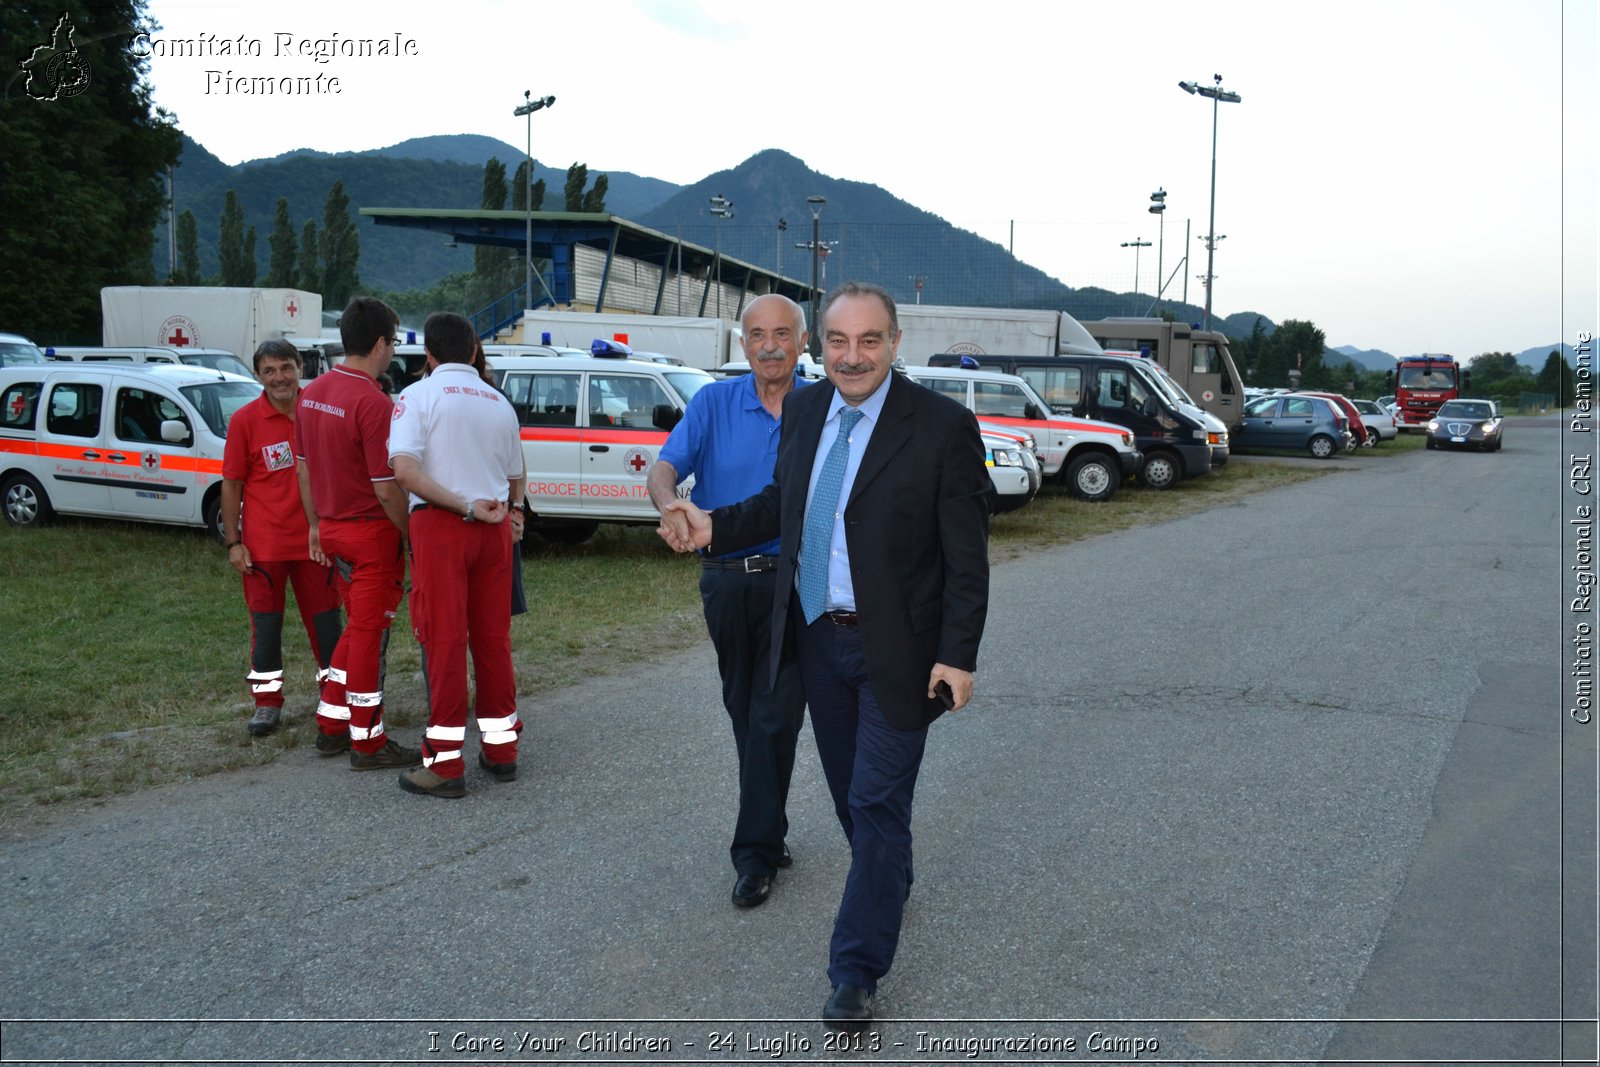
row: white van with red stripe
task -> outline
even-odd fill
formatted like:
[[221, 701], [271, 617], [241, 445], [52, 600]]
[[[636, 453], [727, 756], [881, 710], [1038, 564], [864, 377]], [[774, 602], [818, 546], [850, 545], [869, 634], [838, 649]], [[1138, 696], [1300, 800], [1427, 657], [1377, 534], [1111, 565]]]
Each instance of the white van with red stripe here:
[[526, 497], [530, 527], [551, 542], [578, 543], [590, 538], [601, 522], [656, 525], [660, 519], [646, 489], [646, 474], [692, 396], [715, 379], [702, 370], [635, 359], [576, 355], [497, 355], [490, 352], [487, 359], [497, 384], [511, 402], [519, 422], [528, 478]]
[[919, 384], [951, 397], [975, 413], [981, 422], [1032, 434], [1044, 477], [1060, 480], [1074, 497], [1094, 501], [1110, 499], [1124, 480], [1137, 472], [1142, 457], [1129, 430], [1115, 424], [1054, 413], [1025, 380], [1013, 375], [967, 368], [907, 366], [904, 373]]
[[56, 362], [0, 369], [0, 503], [7, 523], [23, 527], [47, 522], [55, 513], [207, 527], [220, 542], [220, 492], [224, 439], [232, 413], [261, 394], [262, 386], [252, 378], [190, 366], [155, 363]]

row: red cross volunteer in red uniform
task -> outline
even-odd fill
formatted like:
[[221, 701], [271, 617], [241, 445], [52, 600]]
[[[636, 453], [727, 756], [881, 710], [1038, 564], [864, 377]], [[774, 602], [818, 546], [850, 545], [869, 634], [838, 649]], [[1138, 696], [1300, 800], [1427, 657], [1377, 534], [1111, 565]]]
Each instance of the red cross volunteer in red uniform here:
[[346, 362], [321, 375], [302, 391], [295, 426], [295, 450], [302, 503], [309, 525], [308, 541], [310, 558], [334, 566], [336, 586], [348, 617], [347, 626], [335, 650], [317, 714], [319, 755], [332, 756], [348, 750], [353, 770], [410, 767], [420, 762], [420, 753], [385, 737], [383, 721], [383, 676], [390, 626], [403, 592], [404, 569], [403, 542], [407, 521], [404, 492], [395, 483], [387, 461], [387, 439], [393, 404], [375, 382], [392, 360], [398, 316], [387, 304], [370, 297], [355, 297], [341, 314], [340, 327]]
[[224, 452], [221, 515], [228, 562], [242, 575], [244, 595], [251, 622], [251, 666], [248, 679], [256, 709], [247, 729], [253, 736], [264, 736], [276, 730], [284, 701], [282, 633], [287, 588], [291, 586], [317, 662], [319, 687], [326, 682], [331, 657], [341, 634], [339, 600], [329, 568], [309, 558], [308, 526], [300, 499], [292, 441], [299, 392], [300, 354], [284, 340], [263, 341], [254, 354], [254, 369], [265, 390], [260, 397], [238, 410], [231, 419]]
[[411, 792], [449, 798], [465, 796], [463, 752], [468, 712], [467, 653], [471, 649], [476, 693], [476, 717], [481, 736], [480, 764], [501, 782], [515, 779], [518, 736], [515, 677], [511, 656], [509, 598], [514, 550], [512, 508], [520, 515], [524, 488], [524, 466], [518, 421], [506, 397], [482, 381], [472, 361], [478, 340], [470, 322], [458, 314], [431, 315], [423, 330], [429, 376], [405, 389], [396, 404], [389, 435], [389, 458], [399, 485], [409, 492], [412, 567], [411, 618], [428, 663], [430, 713], [422, 747], [422, 767], [400, 774], [400, 787]]

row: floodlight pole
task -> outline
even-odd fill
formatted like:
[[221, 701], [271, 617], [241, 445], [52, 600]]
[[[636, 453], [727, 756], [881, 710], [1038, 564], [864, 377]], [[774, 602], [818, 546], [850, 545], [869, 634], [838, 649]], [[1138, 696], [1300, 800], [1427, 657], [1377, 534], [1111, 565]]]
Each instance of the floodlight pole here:
[[1209, 330], [1211, 318], [1215, 237], [1216, 233], [1215, 218], [1216, 166], [1218, 113], [1220, 102], [1239, 102], [1243, 99], [1239, 94], [1225, 90], [1221, 87], [1222, 75], [1214, 74], [1214, 86], [1206, 86], [1189, 82], [1180, 82], [1179, 87], [1188, 93], [1211, 98], [1213, 102], [1213, 137], [1211, 167], [1210, 213], [1207, 242], [1208, 250], [1205, 315], [1203, 329]]
[[531, 116], [534, 112], [553, 105], [556, 97], [550, 95], [536, 99], [531, 96], [531, 90], [525, 90], [525, 103], [514, 110], [514, 117], [527, 117], [527, 171], [525, 192], [525, 270], [526, 308], [531, 309], [533, 305], [532, 256], [532, 191], [534, 165], [531, 153]]

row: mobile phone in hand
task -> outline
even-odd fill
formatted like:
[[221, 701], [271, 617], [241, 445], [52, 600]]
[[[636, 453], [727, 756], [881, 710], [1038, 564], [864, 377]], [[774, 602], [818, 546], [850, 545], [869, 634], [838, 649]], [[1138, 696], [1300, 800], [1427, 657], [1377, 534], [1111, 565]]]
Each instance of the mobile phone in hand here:
[[953, 710], [954, 706], [954, 700], [953, 693], [948, 683], [944, 679], [936, 683], [935, 690], [937, 696], [946, 710]]

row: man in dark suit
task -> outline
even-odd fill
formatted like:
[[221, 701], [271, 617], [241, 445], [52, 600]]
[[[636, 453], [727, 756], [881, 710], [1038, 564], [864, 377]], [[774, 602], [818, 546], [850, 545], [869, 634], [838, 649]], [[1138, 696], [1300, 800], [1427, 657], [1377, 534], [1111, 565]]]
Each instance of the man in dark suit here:
[[872, 996], [893, 960], [912, 877], [910, 809], [929, 724], [946, 709], [958, 710], [968, 702], [987, 608], [987, 521], [990, 484], [976, 420], [964, 407], [891, 371], [900, 339], [894, 300], [877, 286], [849, 283], [829, 295], [822, 318], [823, 354], [829, 384], [788, 394], [772, 484], [754, 497], [707, 514], [686, 501], [673, 501], [663, 513], [662, 536], [681, 551], [707, 546], [714, 555], [781, 536], [772, 619], [774, 668], [785, 653], [797, 655], [821, 762], [840, 822], [852, 847], [852, 861], [831, 940], [829, 976], [833, 989], [822, 1016], [833, 1023], [864, 1023], [872, 1018]]

